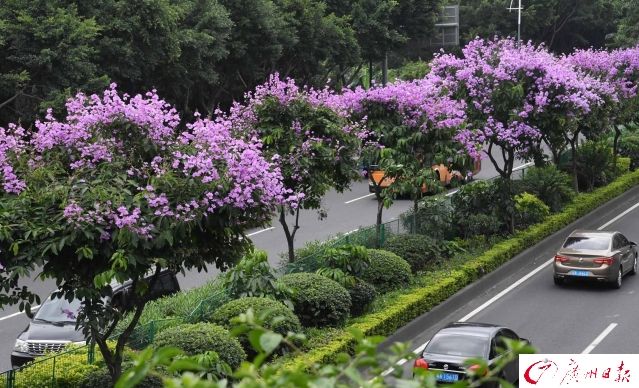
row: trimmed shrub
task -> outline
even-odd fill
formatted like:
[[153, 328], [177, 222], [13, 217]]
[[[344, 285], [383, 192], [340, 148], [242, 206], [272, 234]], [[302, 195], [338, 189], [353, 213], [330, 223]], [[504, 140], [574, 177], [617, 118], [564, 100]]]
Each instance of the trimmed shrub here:
[[[245, 312], [250, 308], [252, 308], [257, 317], [264, 313], [268, 313], [263, 324], [264, 327], [280, 334], [286, 336], [289, 331], [297, 333], [301, 332], [301, 325], [297, 316], [287, 307], [282, 303], [269, 298], [257, 297], [244, 297], [227, 303], [209, 315], [206, 320], [224, 327], [228, 329], [232, 329], [231, 319]], [[247, 354], [254, 355], [255, 351], [250, 344], [245, 334], [237, 337]]]
[[352, 316], [358, 316], [363, 314], [367, 309], [377, 295], [376, 290], [374, 286], [366, 282], [362, 281], [358, 281], [351, 287], [347, 289], [351, 298], [352, 303], [351, 307], [350, 312]]
[[411, 268], [408, 262], [394, 253], [383, 250], [369, 249], [370, 265], [362, 274], [361, 278], [375, 286], [378, 292], [382, 293], [408, 285], [411, 278]]
[[[93, 370], [87, 374], [78, 386], [80, 388], [104, 388], [111, 387], [114, 385], [107, 369], [105, 368], [101, 368]], [[136, 388], [155, 388], [163, 386], [163, 381], [160, 375], [153, 373], [148, 373], [145, 378], [136, 385]]]
[[572, 180], [570, 175], [565, 172], [558, 169], [553, 165], [543, 167], [533, 167], [526, 170], [524, 176], [521, 181], [520, 187], [523, 192], [527, 192], [533, 194], [547, 205], [555, 212], [559, 211], [562, 207], [572, 199], [576, 194], [572, 188]]
[[534, 195], [529, 193], [523, 193], [515, 197], [515, 221], [517, 226], [524, 227], [541, 222], [550, 214], [550, 208], [542, 201]]
[[453, 211], [449, 197], [436, 196], [438, 197], [429, 197], [419, 202], [416, 216], [414, 216], [414, 212], [412, 208], [400, 215], [400, 219], [404, 227], [414, 233], [428, 236], [435, 239], [441, 240], [453, 238], [455, 235], [455, 225], [453, 219]]
[[294, 310], [303, 326], [317, 327], [328, 326], [338, 326], [343, 325], [348, 317], [351, 306], [351, 300], [348, 291], [342, 286], [336, 282], [320, 275], [312, 273], [297, 273], [284, 275], [280, 278], [280, 282], [294, 291], [291, 299], [294, 306]]
[[440, 261], [442, 257], [438, 242], [426, 236], [417, 234], [407, 234], [403, 235], [393, 235], [384, 243], [384, 250], [391, 252], [395, 254], [408, 262], [413, 272], [419, 271], [425, 268], [428, 264]]
[[247, 356], [238, 340], [230, 335], [229, 331], [222, 327], [214, 324], [204, 322], [193, 324], [184, 324], [169, 328], [157, 334], [152, 344], [156, 348], [167, 346], [171, 346], [179, 348], [188, 355], [198, 355], [210, 351], [214, 351], [220, 356], [221, 360], [227, 363], [233, 370], [237, 368], [242, 361], [246, 360]]
[[[98, 369], [98, 365], [88, 365], [86, 351], [82, 354], [64, 355], [56, 357], [54, 362], [54, 357], [42, 358], [37, 359], [38, 363], [20, 370], [16, 376], [15, 388], [48, 388], [52, 386], [52, 382], [57, 388], [74, 388], [79, 386], [87, 374]], [[52, 381], [52, 370], [55, 368], [56, 373], [54, 383]]]
[[470, 214], [465, 217], [461, 218], [457, 221], [459, 226], [463, 233], [464, 238], [471, 238], [477, 236], [490, 236], [498, 234], [503, 230], [504, 224], [496, 215], [478, 213], [476, 214]]

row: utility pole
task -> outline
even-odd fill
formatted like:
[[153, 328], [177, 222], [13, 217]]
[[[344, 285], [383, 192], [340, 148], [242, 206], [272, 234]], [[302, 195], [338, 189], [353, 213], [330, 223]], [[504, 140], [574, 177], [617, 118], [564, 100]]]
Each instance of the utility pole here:
[[510, 5], [508, 9], [509, 11], [516, 10], [518, 11], [517, 36], [517, 44], [520, 45], [521, 43], [521, 12], [523, 9], [521, 0], [518, 0], [518, 6], [517, 8], [513, 8], [513, 0], [511, 0]]

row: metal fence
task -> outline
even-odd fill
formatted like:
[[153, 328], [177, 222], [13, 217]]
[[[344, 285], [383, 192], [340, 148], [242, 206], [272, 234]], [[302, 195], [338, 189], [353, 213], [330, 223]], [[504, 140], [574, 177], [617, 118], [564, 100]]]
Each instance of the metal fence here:
[[[97, 369], [96, 360], [101, 360], [100, 352], [95, 352], [94, 346], [82, 346], [41, 358], [23, 367], [0, 373], [0, 388], [23, 388], [68, 387], [73, 385], [70, 381], [77, 381], [77, 374], [85, 374], [92, 370]], [[413, 233], [415, 225], [412, 217], [408, 216], [409, 210], [397, 219], [381, 224], [378, 236], [376, 226], [364, 227], [324, 242], [319, 249], [312, 254], [293, 263], [289, 263], [279, 270], [281, 274], [299, 272], [314, 272], [322, 266], [322, 256], [328, 249], [346, 245], [362, 245], [369, 248], [383, 247], [389, 235]], [[193, 323], [201, 321], [205, 316], [231, 299], [224, 289], [199, 302], [193, 311], [185, 318], [172, 318], [153, 320], [137, 327], [129, 339], [128, 344], [132, 349], [142, 349], [152, 343], [155, 336], [160, 330], [183, 323]], [[516, 169], [517, 173], [512, 175], [515, 179], [523, 177], [525, 169], [533, 164], [529, 163]], [[34, 378], [38, 381], [51, 381], [46, 385], [34, 385]], [[439, 197], [449, 201], [451, 193], [438, 195]], [[117, 334], [111, 338], [117, 338]]]

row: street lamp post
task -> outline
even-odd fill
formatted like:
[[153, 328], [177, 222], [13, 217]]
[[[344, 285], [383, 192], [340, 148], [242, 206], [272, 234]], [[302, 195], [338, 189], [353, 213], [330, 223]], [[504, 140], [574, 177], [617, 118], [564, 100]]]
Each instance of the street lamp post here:
[[516, 10], [518, 11], [518, 18], [517, 37], [517, 41], [518, 45], [520, 44], [521, 40], [521, 18], [522, 4], [521, 0], [518, 0], [518, 6], [517, 8], [513, 8], [513, 0], [511, 0], [510, 5], [508, 9], [509, 11]]

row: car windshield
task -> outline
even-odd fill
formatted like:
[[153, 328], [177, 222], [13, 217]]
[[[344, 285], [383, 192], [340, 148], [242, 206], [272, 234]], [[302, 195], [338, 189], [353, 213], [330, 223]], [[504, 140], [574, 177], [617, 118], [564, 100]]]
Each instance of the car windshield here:
[[431, 340], [425, 350], [425, 353], [467, 357], [484, 357], [487, 352], [488, 341], [485, 337], [451, 334], [439, 334]]
[[563, 247], [572, 249], [581, 250], [608, 250], [610, 243], [610, 237], [590, 237], [569, 237], [566, 241]]
[[81, 306], [81, 301], [75, 298], [71, 303], [62, 298], [53, 298], [49, 297], [41, 306], [35, 315], [35, 319], [53, 323], [76, 322], [78, 312]]

